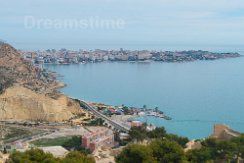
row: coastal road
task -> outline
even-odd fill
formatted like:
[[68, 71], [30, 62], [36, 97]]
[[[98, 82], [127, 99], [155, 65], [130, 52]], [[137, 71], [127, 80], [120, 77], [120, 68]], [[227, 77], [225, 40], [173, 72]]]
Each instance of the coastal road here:
[[96, 108], [92, 106], [88, 103], [82, 100], [80, 100], [80, 104], [87, 109], [94, 113], [96, 116], [105, 120], [114, 127], [114, 128], [124, 132], [127, 133], [129, 132], [130, 128], [126, 126], [124, 126], [121, 124], [113, 120], [112, 120], [108, 117], [98, 111], [97, 110]]

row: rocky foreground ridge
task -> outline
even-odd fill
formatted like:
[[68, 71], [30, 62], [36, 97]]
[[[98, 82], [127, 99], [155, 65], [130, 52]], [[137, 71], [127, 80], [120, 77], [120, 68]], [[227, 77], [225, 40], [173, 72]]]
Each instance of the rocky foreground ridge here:
[[43, 121], [58, 122], [65, 121], [71, 119], [75, 116], [80, 113], [80, 109], [79, 104], [55, 90], [63, 84], [56, 81], [54, 75], [35, 67], [33, 64], [28, 61], [25, 61], [17, 51], [17, 50], [8, 44], [4, 43], [0, 43], [0, 116], [1, 120], [22, 120]]

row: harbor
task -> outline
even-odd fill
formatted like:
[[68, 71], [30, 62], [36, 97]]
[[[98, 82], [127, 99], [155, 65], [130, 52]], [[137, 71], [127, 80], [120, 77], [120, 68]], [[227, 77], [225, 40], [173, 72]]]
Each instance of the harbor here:
[[[140, 117], [151, 116], [167, 120], [172, 120], [172, 118], [168, 116], [162, 111], [160, 111], [158, 107], [157, 107], [153, 109], [148, 109], [145, 104], [142, 108], [138, 107], [131, 107], [123, 105], [119, 106], [115, 106], [98, 103], [90, 103], [90, 105], [91, 105], [97, 109], [100, 112], [105, 115], [110, 117], [113, 115], [130, 115], [133, 117]], [[135, 118], [131, 118], [129, 119], [133, 119]]]

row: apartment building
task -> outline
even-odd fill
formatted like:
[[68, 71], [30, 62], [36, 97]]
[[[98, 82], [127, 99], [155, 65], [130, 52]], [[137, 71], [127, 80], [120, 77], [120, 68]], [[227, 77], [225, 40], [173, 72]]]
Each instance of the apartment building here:
[[113, 147], [114, 145], [114, 135], [113, 131], [105, 127], [89, 127], [89, 133], [86, 134], [82, 136], [82, 146], [88, 149], [92, 152], [96, 150], [99, 147]]

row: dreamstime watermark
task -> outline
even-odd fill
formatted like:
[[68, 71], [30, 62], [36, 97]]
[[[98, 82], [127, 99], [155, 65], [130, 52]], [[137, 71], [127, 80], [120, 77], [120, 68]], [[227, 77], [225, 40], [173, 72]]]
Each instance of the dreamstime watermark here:
[[84, 19], [55, 19], [41, 18], [37, 18], [33, 16], [25, 16], [24, 19], [24, 28], [27, 29], [35, 29], [33, 28], [40, 29], [124, 29], [126, 24], [125, 20], [120, 18], [118, 19], [105, 19], [98, 17], [91, 17]]

